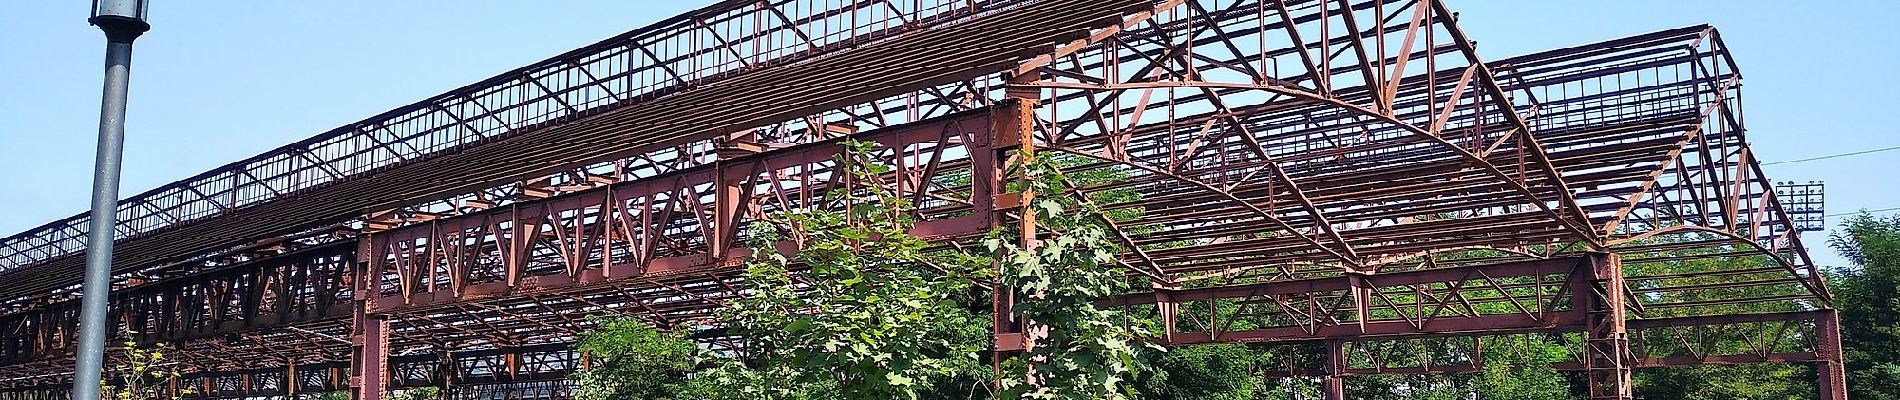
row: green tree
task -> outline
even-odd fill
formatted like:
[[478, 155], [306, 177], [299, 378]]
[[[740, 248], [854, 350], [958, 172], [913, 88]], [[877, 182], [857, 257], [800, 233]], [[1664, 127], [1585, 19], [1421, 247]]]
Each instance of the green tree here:
[[1722, 399], [1745, 400], [1793, 400], [1814, 398], [1811, 373], [1796, 365], [1786, 364], [1742, 364], [1738, 365], [1708, 365], [1646, 369], [1638, 370], [1634, 377], [1635, 389], [1646, 399], [1669, 400]]
[[[972, 282], [985, 272], [986, 261], [953, 253], [926, 251], [930, 244], [908, 233], [914, 224], [904, 199], [876, 184], [856, 184], [828, 193], [829, 199], [849, 206], [844, 211], [804, 210], [777, 213], [747, 230], [752, 250], [745, 275], [752, 289], [725, 313], [734, 333], [746, 338], [745, 362], [724, 364], [716, 377], [741, 386], [751, 398], [781, 398], [918, 399], [928, 393], [954, 396], [985, 381], [980, 355], [988, 350], [988, 320], [971, 311]], [[874, 182], [892, 171], [890, 167], [864, 161], [873, 149], [871, 143], [850, 141], [838, 162], [854, 182]], [[780, 245], [788, 240], [795, 249], [786, 254]]]
[[630, 317], [606, 315], [589, 317], [597, 326], [583, 334], [574, 346], [594, 363], [587, 371], [578, 374], [579, 386], [574, 394], [577, 400], [647, 399], [652, 400], [685, 399], [674, 395], [684, 391], [696, 363], [701, 356], [698, 345], [686, 338], [682, 332], [662, 332], [639, 320]]
[[1489, 351], [1483, 353], [1485, 367], [1482, 373], [1474, 377], [1477, 395], [1486, 400], [1538, 400], [1571, 398], [1570, 388], [1564, 375], [1552, 367], [1552, 363], [1568, 359], [1570, 349], [1553, 335], [1537, 334], [1484, 337], [1480, 343]]
[[1047, 160], [1022, 157], [1032, 161], [1017, 166], [1036, 195], [1024, 212], [1033, 214], [1042, 232], [1030, 232], [1047, 238], [1034, 247], [1019, 246], [1009, 234], [995, 234], [984, 243], [999, 262], [998, 283], [1013, 292], [1014, 309], [1025, 322], [1026, 330], [1039, 331], [1041, 338], [1012, 362], [1003, 383], [1002, 398], [1057, 399], [1124, 399], [1135, 392], [1127, 380], [1143, 367], [1135, 340], [1146, 335], [1146, 328], [1131, 323], [1131, 318], [1119, 311], [1095, 307], [1094, 301], [1126, 290], [1125, 271], [1116, 264], [1119, 249], [1103, 221], [1104, 212], [1092, 203], [1061, 195], [1075, 183]]
[[1829, 244], [1854, 266], [1837, 271], [1834, 281], [1835, 304], [1840, 314], [1850, 397], [1865, 400], [1900, 400], [1900, 315], [1894, 311], [1900, 309], [1900, 216], [1877, 217], [1864, 213], [1846, 220], [1830, 237]]
[[442, 393], [441, 389], [437, 387], [419, 387], [415, 388], [403, 389], [392, 392], [388, 399], [392, 400], [434, 400], [439, 398]]
[[826, 204], [845, 204], [843, 209], [808, 209], [773, 213], [748, 228], [746, 236], [751, 252], [746, 264], [747, 292], [721, 312], [727, 333], [742, 337], [743, 347], [732, 353], [705, 352], [679, 332], [663, 332], [632, 318], [605, 318], [576, 345], [598, 365], [581, 376], [581, 399], [942, 399], [987, 398], [991, 376], [982, 359], [990, 346], [989, 320], [972, 311], [987, 304], [987, 296], [972, 283], [985, 277], [990, 261], [960, 252], [931, 249], [929, 244], [908, 234], [914, 222], [904, 200], [874, 182], [888, 177], [891, 167], [866, 162], [874, 144], [848, 140], [838, 160], [839, 172], [853, 183], [826, 193]]
[[1262, 355], [1242, 344], [1213, 344], [1171, 348], [1157, 355], [1150, 355], [1148, 365], [1134, 384], [1142, 399], [1191, 400], [1252, 400], [1256, 391], [1260, 390], [1264, 382], [1254, 371]]
[[[1667, 276], [1671, 278], [1630, 280], [1632, 290], [1698, 286], [1719, 288], [1699, 290], [1668, 290], [1643, 294], [1646, 304], [1679, 303], [1744, 298], [1768, 298], [1806, 293], [1806, 289], [1796, 284], [1719, 287], [1743, 279], [1761, 279], [1771, 276], [1785, 276], [1786, 272], [1769, 272], [1741, 278], [1723, 271], [1760, 270], [1778, 266], [1778, 262], [1766, 254], [1744, 254], [1752, 249], [1736, 246], [1696, 246], [1688, 248], [1653, 251], [1641, 257], [1659, 258], [1665, 261], [1625, 262], [1626, 276]], [[1703, 365], [1637, 369], [1633, 375], [1634, 391], [1643, 398], [1660, 400], [1681, 399], [1804, 399], [1813, 397], [1812, 371], [1806, 366], [1788, 363], [1740, 365]], [[1736, 314], [1809, 310], [1807, 304], [1790, 301], [1753, 301], [1730, 304], [1667, 308], [1659, 307], [1645, 310], [1644, 317], [1665, 317], [1685, 315]], [[1640, 344], [1650, 355], [1660, 357], [1682, 357], [1695, 355], [1686, 344], [1669, 335], [1644, 335]], [[1740, 354], [1759, 344], [1730, 339], [1701, 344], [1721, 353]], [[1718, 239], [1712, 235], [1692, 234], [1652, 238], [1644, 244], [1691, 243]], [[1782, 341], [1786, 347], [1797, 347], [1803, 338], [1793, 332], [1785, 332], [1772, 340]], [[1626, 260], [1635, 256], [1626, 252]]]

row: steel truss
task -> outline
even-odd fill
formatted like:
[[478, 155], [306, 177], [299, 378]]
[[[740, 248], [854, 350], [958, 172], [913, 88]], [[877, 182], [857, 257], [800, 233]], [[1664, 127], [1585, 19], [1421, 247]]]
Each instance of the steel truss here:
[[[1586, 375], [1592, 398], [1628, 398], [1634, 368], [1769, 362], [1813, 363], [1821, 398], [1844, 399], [1838, 331], [1826, 288], [1743, 137], [1738, 70], [1712, 27], [1689, 27], [1483, 63], [1445, 5], [1432, 0], [1310, 1], [1211, 0], [926, 2], [793, 0], [718, 4], [129, 199], [115, 320], [138, 331], [140, 343], [174, 343], [196, 398], [306, 397], [347, 388], [363, 399], [405, 387], [443, 387], [455, 398], [566, 398], [569, 374], [588, 365], [568, 344], [591, 325], [583, 316], [623, 311], [665, 328], [699, 330], [708, 345], [731, 346], [714, 311], [746, 290], [736, 275], [746, 225], [772, 212], [850, 207], [821, 193], [875, 184], [911, 200], [917, 233], [950, 250], [1007, 223], [1041, 234], [1017, 209], [1030, 196], [1136, 193], [1100, 206], [1138, 216], [1113, 222], [1130, 277], [1143, 289], [1100, 302], [1161, 321], [1157, 344], [1253, 343], [1287, 355], [1262, 378], [1316, 379], [1327, 398], [1340, 398], [1350, 376], [1482, 371], [1486, 337], [1560, 341], [1574, 352], [1554, 366]], [[61, 393], [71, 349], [71, 267], [77, 218], [5, 239], [2, 270], [10, 290], [0, 318], [0, 399], [37, 399]], [[1118, 178], [1056, 194], [1010, 193], [1005, 167], [1019, 149]], [[837, 172], [836, 156], [845, 137], [876, 142], [893, 172], [866, 182]], [[1008, 353], [1033, 341], [998, 298], [997, 350]]]

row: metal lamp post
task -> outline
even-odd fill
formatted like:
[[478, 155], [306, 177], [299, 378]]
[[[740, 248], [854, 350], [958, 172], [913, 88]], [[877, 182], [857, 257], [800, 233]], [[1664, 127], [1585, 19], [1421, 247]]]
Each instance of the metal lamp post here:
[[98, 131], [98, 142], [87, 240], [86, 271], [83, 289], [80, 329], [72, 394], [73, 400], [99, 400], [105, 345], [110, 289], [111, 263], [124, 132], [124, 122], [132, 46], [135, 39], [151, 27], [146, 21], [148, 0], [93, 0], [89, 22], [103, 31], [107, 39], [104, 87]]

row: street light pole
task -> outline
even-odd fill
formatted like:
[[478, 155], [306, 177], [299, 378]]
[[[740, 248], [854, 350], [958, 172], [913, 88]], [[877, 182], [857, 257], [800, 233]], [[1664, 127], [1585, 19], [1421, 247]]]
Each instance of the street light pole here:
[[94, 0], [90, 24], [100, 27], [108, 39], [105, 64], [105, 76], [98, 132], [98, 142], [87, 239], [86, 273], [83, 289], [80, 328], [74, 376], [73, 400], [99, 400], [108, 318], [112, 249], [116, 224], [116, 214], [124, 131], [124, 121], [133, 40], [150, 28], [145, 19], [148, 3], [144, 0]]

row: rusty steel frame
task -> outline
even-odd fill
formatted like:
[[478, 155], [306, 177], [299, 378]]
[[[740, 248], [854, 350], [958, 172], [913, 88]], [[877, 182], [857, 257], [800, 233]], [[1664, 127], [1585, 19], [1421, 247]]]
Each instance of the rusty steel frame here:
[[[695, 163], [712, 137], [977, 77], [1033, 52], [1038, 43], [1067, 40], [1140, 1], [1051, 0], [1032, 2], [941, 0], [915, 1], [861, 0], [727, 0], [599, 43], [234, 164], [135, 197], [121, 206], [128, 215], [114, 259], [122, 270], [150, 264], [186, 260], [233, 243], [339, 223], [506, 182], [531, 180], [618, 157], [635, 156], [623, 168], [635, 174], [666, 170], [666, 163]], [[11, 297], [69, 286], [81, 217], [76, 216], [0, 240], [0, 277], [13, 284], [0, 288], [0, 296]], [[783, 86], [774, 82], [801, 82], [809, 85], [762, 92], [751, 88]], [[519, 195], [532, 196], [530, 188], [517, 188]]]
[[[1135, 292], [1099, 301], [1159, 321], [1156, 344], [1256, 343], [1290, 355], [1263, 379], [1314, 379], [1325, 398], [1341, 398], [1351, 376], [1481, 372], [1485, 338], [1558, 340], [1574, 352], [1554, 367], [1584, 375], [1591, 398], [1628, 399], [1634, 368], [1773, 362], [1813, 364], [1820, 398], [1845, 399], [1837, 323], [1825, 285], [1743, 136], [1738, 71], [1715, 29], [1700, 25], [1483, 63], [1445, 4], [1434, 0], [1251, 0], [1005, 1], [780, 0], [723, 2], [124, 201], [114, 321], [139, 331], [137, 342], [173, 344], [196, 398], [304, 397], [345, 389], [366, 400], [403, 388], [442, 386], [454, 398], [566, 398], [572, 391], [564, 377], [589, 363], [568, 345], [593, 324], [583, 316], [622, 311], [664, 328], [704, 331], [696, 340], [741, 352], [713, 312], [747, 290], [735, 267], [747, 254], [743, 227], [772, 212], [849, 208], [825, 192], [877, 184], [913, 203], [914, 233], [951, 250], [1008, 223], [1020, 227], [1025, 245], [1046, 234], [1019, 208], [1035, 196], [1136, 193], [1100, 206], [1136, 217], [1112, 221]], [[57, 396], [71, 353], [73, 230], [84, 221], [69, 218], [1, 241], [0, 400]], [[1063, 168], [1118, 177], [1053, 194], [1004, 191], [1017, 155], [1062, 158]], [[839, 173], [836, 158], [846, 137], [880, 144], [874, 159], [896, 168], [867, 182]], [[1008, 296], [995, 302], [998, 357], [1034, 344], [1033, 329], [1013, 320]]]

